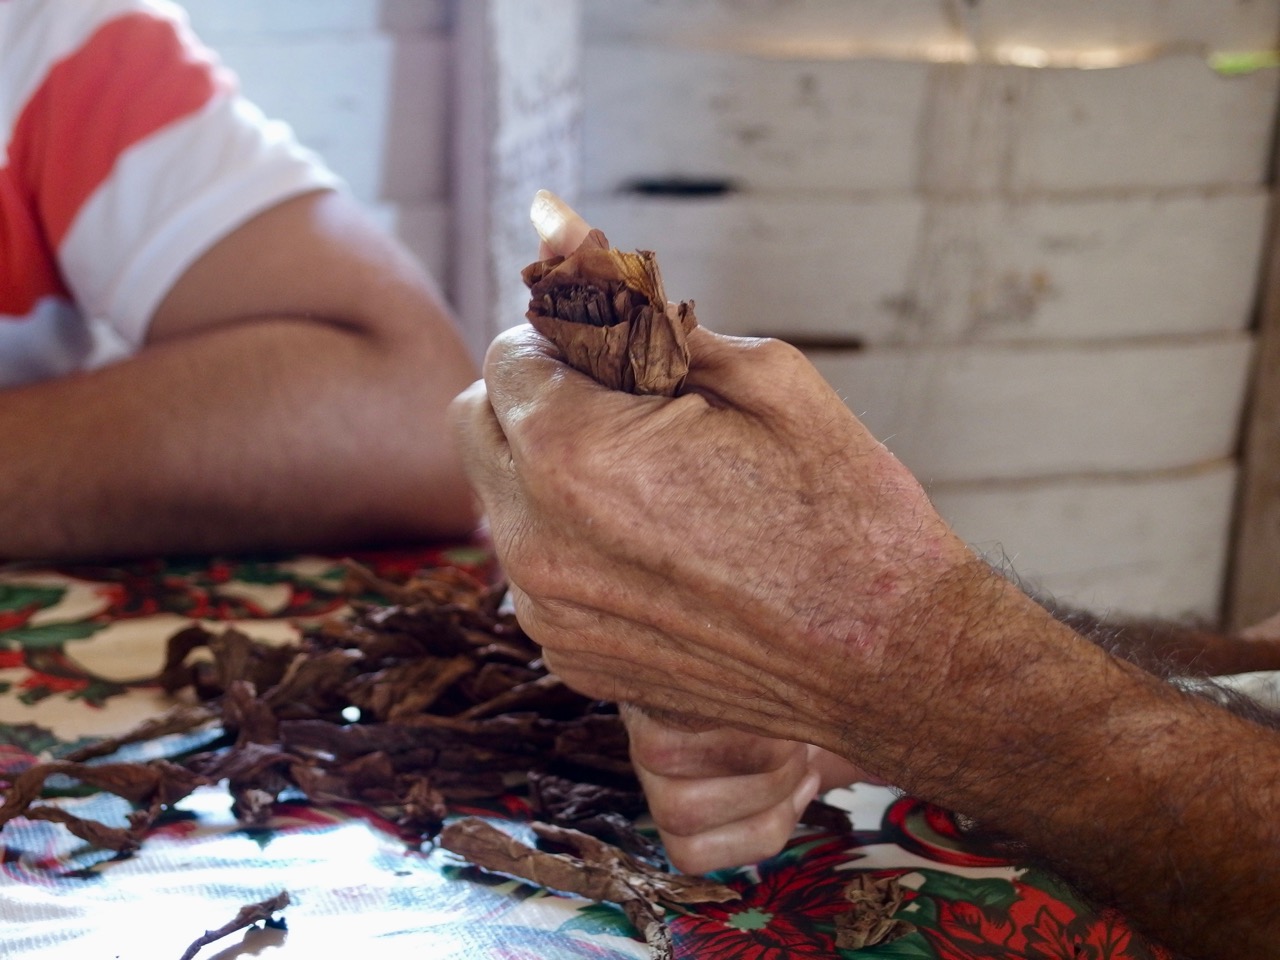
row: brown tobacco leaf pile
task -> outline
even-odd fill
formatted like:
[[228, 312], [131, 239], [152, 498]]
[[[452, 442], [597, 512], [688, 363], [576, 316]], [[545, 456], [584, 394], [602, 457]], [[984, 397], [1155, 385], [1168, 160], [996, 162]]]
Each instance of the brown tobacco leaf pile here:
[[[36, 765], [11, 780], [0, 806], [0, 826], [16, 816], [57, 821], [93, 845], [127, 855], [138, 848], [156, 817], [201, 785], [226, 781], [238, 818], [251, 824], [266, 821], [277, 801], [302, 795], [315, 802], [352, 802], [376, 808], [401, 829], [407, 841], [417, 845], [441, 834], [449, 802], [493, 799], [525, 784], [540, 837], [571, 850], [572, 857], [522, 851], [503, 840], [476, 840], [472, 826], [445, 828], [444, 844], [479, 866], [621, 905], [659, 957], [669, 955], [669, 939], [661, 909], [735, 895], [719, 886], [657, 869], [661, 853], [634, 825], [646, 806], [630, 764], [626, 733], [615, 706], [581, 697], [544, 669], [538, 648], [499, 606], [503, 591], [452, 568], [423, 571], [401, 584], [377, 578], [366, 569], [349, 564], [350, 593], [379, 595], [387, 602], [352, 601], [352, 613], [309, 626], [298, 643], [269, 645], [232, 628], [216, 633], [194, 625], [171, 636], [159, 681], [168, 691], [199, 702], [178, 707], [123, 736], [105, 740], [58, 761]], [[123, 828], [96, 823], [40, 801], [45, 779], [60, 774], [123, 797], [138, 807]], [[83, 761], [107, 756], [123, 745], [192, 730], [208, 730], [216, 739], [200, 752], [177, 761], [90, 764]], [[833, 808], [814, 803], [803, 819], [829, 830]]]
[[[329, 619], [307, 631], [299, 645], [266, 645], [232, 629], [216, 635], [195, 626], [173, 636], [160, 680], [173, 693], [188, 688], [215, 708], [231, 745], [188, 759], [186, 765], [210, 781], [227, 781], [241, 820], [262, 821], [282, 794], [299, 791], [317, 802], [354, 802], [385, 809], [411, 840], [429, 840], [441, 830], [448, 803], [501, 796], [511, 776], [558, 776], [640, 797], [628, 760], [626, 735], [615, 708], [575, 694], [542, 667], [539, 648], [520, 630], [512, 615], [498, 611], [501, 593], [452, 568], [425, 572], [402, 585], [381, 580], [362, 568], [351, 566], [352, 587], [390, 598], [391, 604], [355, 603], [351, 617]], [[199, 648], [206, 648], [211, 658], [192, 660]]]
[[650, 251], [624, 252], [611, 248], [603, 232], [593, 229], [576, 251], [566, 257], [555, 257], [528, 265], [521, 274], [532, 292], [527, 317], [535, 328], [559, 347], [570, 365], [608, 387], [632, 393], [674, 396], [683, 383], [690, 364], [686, 338], [696, 324], [692, 302], [668, 303], [655, 255]]

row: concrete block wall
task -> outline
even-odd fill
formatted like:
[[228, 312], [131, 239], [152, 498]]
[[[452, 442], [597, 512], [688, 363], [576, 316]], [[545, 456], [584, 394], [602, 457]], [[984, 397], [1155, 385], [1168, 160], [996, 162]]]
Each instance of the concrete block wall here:
[[1276, 0], [1146, 0], [1123, 4], [1052, 0], [585, 0], [583, 209], [616, 243], [659, 250], [670, 296], [697, 299], [702, 321], [724, 332], [776, 335], [802, 345], [855, 411], [924, 481], [939, 508], [967, 540], [1049, 595], [1096, 609], [1212, 618], [1220, 609], [1237, 475], [1237, 443], [1254, 341], [1250, 329], [1268, 210], [1268, 170], [1280, 72], [1219, 76], [1206, 65], [1210, 52], [1271, 49], [1280, 23]]
[[304, 144], [320, 153], [383, 224], [396, 233], [446, 288], [449, 274], [449, 120], [452, 10], [450, 0], [181, 0], [197, 33], [239, 76], [244, 93], [272, 117], [288, 121]]

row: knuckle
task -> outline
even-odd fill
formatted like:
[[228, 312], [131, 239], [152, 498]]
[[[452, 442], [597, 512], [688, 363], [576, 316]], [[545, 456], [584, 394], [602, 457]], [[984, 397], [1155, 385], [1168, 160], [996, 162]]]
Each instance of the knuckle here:
[[775, 855], [782, 850], [790, 834], [759, 829], [753, 824], [748, 827], [736, 827], [730, 830], [703, 833], [690, 836], [663, 836], [667, 855], [672, 865], [683, 872], [699, 874], [761, 861]]
[[651, 725], [646, 727], [631, 730], [630, 745], [631, 757], [634, 764], [658, 776], [665, 777], [677, 775], [687, 768], [687, 749], [661, 729]]
[[751, 861], [743, 859], [740, 863], [724, 862], [723, 854], [717, 855], [716, 851], [708, 849], [708, 845], [697, 838], [667, 837], [663, 835], [664, 845], [668, 860], [680, 872], [690, 874], [703, 874], [730, 866], [735, 866]]
[[645, 787], [650, 813], [661, 833], [684, 839], [692, 839], [714, 827], [704, 805], [689, 802], [678, 785], [667, 782], [659, 785], [648, 783]]
[[803, 355], [799, 349], [787, 342], [774, 338], [763, 338], [753, 342], [753, 349], [758, 351], [758, 359], [768, 363], [792, 365], [803, 360]]

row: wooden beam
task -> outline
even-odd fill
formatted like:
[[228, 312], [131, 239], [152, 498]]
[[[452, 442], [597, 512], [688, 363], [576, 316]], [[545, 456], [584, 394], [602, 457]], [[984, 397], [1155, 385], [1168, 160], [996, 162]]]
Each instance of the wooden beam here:
[[1280, 206], [1280, 190], [1272, 197], [1272, 225], [1262, 282], [1252, 387], [1244, 421], [1241, 477], [1225, 615], [1226, 625], [1239, 630], [1280, 610], [1280, 225], [1275, 214]]
[[453, 296], [469, 343], [478, 357], [495, 333], [523, 321], [528, 299], [519, 271], [537, 255], [537, 239], [527, 216], [534, 193], [544, 187], [576, 200], [581, 150], [580, 11], [578, 0], [468, 0], [458, 6], [454, 37]]

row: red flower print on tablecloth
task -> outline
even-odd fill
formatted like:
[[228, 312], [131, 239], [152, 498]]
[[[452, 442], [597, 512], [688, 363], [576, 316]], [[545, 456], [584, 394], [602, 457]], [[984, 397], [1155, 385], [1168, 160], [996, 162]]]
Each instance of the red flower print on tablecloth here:
[[19, 683], [19, 687], [24, 690], [31, 691], [37, 691], [46, 696], [58, 693], [75, 693], [85, 690], [91, 682], [84, 677], [62, 676], [33, 671]]
[[425, 569], [444, 567], [456, 567], [483, 581], [488, 581], [492, 572], [492, 555], [478, 545], [448, 548], [436, 547], [373, 550], [369, 551], [356, 551], [349, 554], [350, 559], [370, 569], [378, 576], [394, 581], [402, 581]]
[[837, 955], [834, 940], [834, 917], [850, 908], [843, 892], [853, 874], [836, 868], [853, 860], [846, 837], [818, 839], [804, 838], [794, 841], [782, 854], [760, 865], [758, 883], [744, 873], [725, 882], [740, 893], [743, 899], [730, 903], [700, 905], [696, 915], [671, 918], [670, 924], [677, 947], [684, 943], [701, 960], [787, 960], [791, 958], [825, 960]]
[[[299, 576], [287, 566], [268, 559], [236, 559], [214, 558], [196, 561], [148, 560], [113, 567], [82, 565], [60, 568], [59, 573], [95, 584], [107, 605], [95, 618], [107, 622], [146, 617], [161, 613], [173, 613], [193, 619], [224, 620], [322, 616], [339, 610], [346, 603], [341, 584], [341, 559], [333, 559], [332, 575], [322, 578], [325, 582]], [[287, 587], [287, 594], [282, 603], [265, 607], [243, 591], [228, 589], [228, 585], [237, 583], [254, 586]]]
[[6, 610], [0, 611], [0, 632], [10, 630], [24, 625], [39, 608], [30, 607], [17, 610]]
[[962, 901], [936, 900], [936, 921], [921, 930], [940, 960], [1116, 960], [1170, 960], [1169, 954], [1137, 937], [1121, 916], [1113, 911], [1078, 911], [1074, 906], [1037, 887], [1016, 881], [1012, 884], [1018, 897], [1005, 908]]

